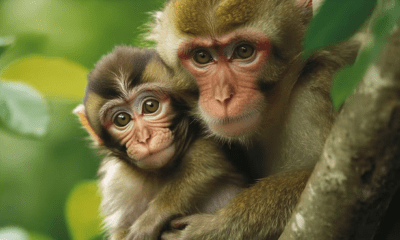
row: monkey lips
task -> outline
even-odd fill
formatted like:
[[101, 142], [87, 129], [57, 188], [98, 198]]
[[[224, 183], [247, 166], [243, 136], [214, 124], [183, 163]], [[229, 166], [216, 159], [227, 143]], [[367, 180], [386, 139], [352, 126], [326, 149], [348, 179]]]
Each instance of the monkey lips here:
[[161, 149], [160, 148], [154, 151], [150, 150], [147, 151], [147, 155], [146, 153], [141, 156], [133, 154], [130, 154], [128, 151], [128, 156], [133, 159], [134, 159], [136, 165], [141, 168], [144, 169], [149, 169], [160, 168], [167, 164], [173, 157], [175, 152], [175, 144], [171, 144], [165, 148]]
[[[218, 135], [226, 137], [240, 137], [252, 134], [257, 127], [261, 119], [260, 113], [256, 111], [251, 112], [243, 114], [243, 115], [235, 117], [228, 117], [221, 119], [214, 118], [210, 117], [206, 118], [206, 122], [210, 129], [211, 130]], [[203, 117], [204, 115], [207, 113], [203, 113]]]

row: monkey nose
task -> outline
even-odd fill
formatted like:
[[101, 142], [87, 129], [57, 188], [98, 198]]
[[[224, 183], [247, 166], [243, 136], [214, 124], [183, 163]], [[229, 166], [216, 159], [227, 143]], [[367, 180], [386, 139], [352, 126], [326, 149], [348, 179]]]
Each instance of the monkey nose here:
[[147, 144], [151, 137], [151, 136], [148, 130], [144, 129], [142, 131], [138, 132], [136, 136], [137, 140], [137, 142]]
[[234, 95], [233, 92], [229, 86], [225, 86], [222, 88], [216, 87], [214, 91], [214, 99], [223, 104], [227, 103], [233, 96]]

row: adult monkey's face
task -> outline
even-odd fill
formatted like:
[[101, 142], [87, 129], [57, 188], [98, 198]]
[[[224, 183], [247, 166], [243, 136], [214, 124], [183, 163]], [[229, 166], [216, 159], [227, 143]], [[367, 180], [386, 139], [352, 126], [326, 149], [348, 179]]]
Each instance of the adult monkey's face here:
[[266, 126], [270, 126], [279, 121], [298, 74], [300, 63], [298, 56], [301, 50], [301, 41], [304, 30], [305, 9], [310, 7], [304, 6], [305, 0], [261, 1], [251, 0], [247, 1], [233, 0], [175, 0], [168, 4], [160, 21], [160, 26], [161, 37], [158, 41], [158, 50], [168, 64], [173, 66], [177, 69], [182, 69], [179, 65], [183, 66], [190, 74], [199, 89], [199, 98], [197, 114], [215, 135], [225, 138], [237, 138], [250, 136]]
[[244, 30], [221, 35], [217, 38], [205, 37], [190, 38], [180, 44], [178, 55], [182, 63], [191, 73], [195, 78], [200, 89], [199, 104], [199, 110], [200, 114], [211, 130], [223, 136], [234, 137], [240, 136], [252, 130], [259, 124], [261, 116], [261, 106], [264, 101], [264, 97], [259, 89], [257, 81], [270, 50], [270, 44], [268, 38], [264, 35], [256, 31]]

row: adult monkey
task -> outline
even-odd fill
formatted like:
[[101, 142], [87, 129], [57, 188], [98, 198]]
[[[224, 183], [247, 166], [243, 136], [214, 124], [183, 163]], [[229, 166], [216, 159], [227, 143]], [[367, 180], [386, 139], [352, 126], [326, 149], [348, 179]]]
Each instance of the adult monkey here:
[[312, 2], [308, 0], [172, 0], [167, 2], [163, 11], [156, 14], [156, 21], [151, 36], [157, 43], [157, 50], [165, 62], [182, 76], [182, 80], [174, 82], [175, 88], [190, 88], [199, 90], [199, 101], [194, 113], [217, 138], [240, 143], [248, 147], [249, 163], [254, 178], [262, 178], [253, 186], [243, 191], [225, 208], [212, 215], [194, 215], [173, 221], [172, 226], [175, 230], [162, 234], [164, 239], [275, 239], [279, 237], [302, 191], [315, 163], [318, 159], [325, 141], [335, 117], [329, 95], [332, 75], [341, 67], [354, 61], [358, 48], [358, 43], [347, 43], [317, 53], [306, 60], [302, 59], [302, 40], [308, 23], [312, 17]]

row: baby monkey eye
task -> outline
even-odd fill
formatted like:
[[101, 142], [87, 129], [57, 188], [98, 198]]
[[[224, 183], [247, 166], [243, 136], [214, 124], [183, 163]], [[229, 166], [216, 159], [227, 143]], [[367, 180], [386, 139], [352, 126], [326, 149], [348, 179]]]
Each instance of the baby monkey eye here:
[[194, 61], [200, 64], [206, 64], [212, 61], [213, 60], [211, 54], [207, 51], [203, 50], [199, 50], [194, 53], [193, 58]]
[[242, 44], [237, 47], [236, 46], [235, 53], [235, 58], [246, 59], [251, 57], [252, 56], [253, 56], [255, 49], [254, 51], [254, 47], [249, 44]]
[[152, 100], [147, 100], [143, 103], [143, 107], [142, 108], [144, 113], [147, 114], [155, 113], [158, 110], [159, 106], [159, 102], [157, 100], [151, 99]]
[[115, 125], [119, 127], [123, 127], [127, 125], [130, 121], [131, 120], [131, 116], [127, 113], [123, 112], [121, 113], [120, 113], [115, 117], [113, 122], [114, 122]]

